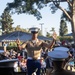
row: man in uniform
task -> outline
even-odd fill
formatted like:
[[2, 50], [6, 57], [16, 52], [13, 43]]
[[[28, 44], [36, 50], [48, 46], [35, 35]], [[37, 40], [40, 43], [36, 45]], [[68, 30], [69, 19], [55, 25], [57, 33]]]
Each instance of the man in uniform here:
[[66, 63], [66, 59], [69, 58], [69, 54], [65, 51], [60, 51], [63, 49], [58, 48], [61, 50], [55, 50], [51, 52], [48, 53], [48, 55], [52, 60], [53, 61], [52, 64], [53, 62], [54, 72], [50, 75], [75, 75], [74, 73], [68, 70], [65, 70], [64, 68]]
[[44, 40], [40, 40], [36, 37], [38, 37], [39, 28], [35, 27], [31, 28], [30, 29], [30, 30], [32, 34], [32, 38], [29, 40], [20, 45], [20, 41], [18, 38], [16, 41], [18, 47], [21, 51], [24, 47], [25, 49], [26, 47], [28, 55], [27, 62], [27, 67], [28, 75], [32, 75], [32, 74], [35, 70], [36, 72], [37, 70], [36, 75], [40, 75], [40, 71], [41, 67], [40, 59], [42, 50], [42, 47], [46, 47], [50, 49], [52, 48], [55, 43], [56, 38], [57, 36], [55, 32], [54, 31], [53, 38], [53, 39], [51, 43], [49, 44], [43, 41]]

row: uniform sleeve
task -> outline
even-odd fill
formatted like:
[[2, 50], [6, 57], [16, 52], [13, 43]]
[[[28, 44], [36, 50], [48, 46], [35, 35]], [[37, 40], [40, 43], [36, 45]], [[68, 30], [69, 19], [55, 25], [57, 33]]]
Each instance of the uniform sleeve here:
[[23, 48], [26, 48], [27, 46], [28, 41], [24, 42], [21, 44], [22, 49]]
[[25, 42], [24, 42], [20, 45], [18, 45], [18, 49], [21, 50], [25, 48], [26, 48], [27, 42], [29, 41]]
[[42, 42], [42, 47], [46, 47], [50, 49], [54, 46], [55, 42], [54, 38], [50, 43], [43, 41]]

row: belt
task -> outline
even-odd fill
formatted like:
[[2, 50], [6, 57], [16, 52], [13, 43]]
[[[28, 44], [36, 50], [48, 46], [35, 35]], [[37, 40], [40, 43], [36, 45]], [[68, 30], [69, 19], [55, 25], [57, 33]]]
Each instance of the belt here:
[[34, 60], [40, 59], [40, 57], [37, 58], [37, 59], [30, 57], [26, 58], [32, 60], [36, 59]]

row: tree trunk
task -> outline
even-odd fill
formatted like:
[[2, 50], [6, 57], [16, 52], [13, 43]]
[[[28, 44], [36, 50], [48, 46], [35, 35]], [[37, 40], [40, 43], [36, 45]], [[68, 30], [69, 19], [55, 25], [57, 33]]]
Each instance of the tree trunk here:
[[74, 42], [75, 45], [75, 0], [73, 0], [73, 4], [71, 5], [73, 5], [72, 10], [72, 19], [71, 23], [73, 36]]

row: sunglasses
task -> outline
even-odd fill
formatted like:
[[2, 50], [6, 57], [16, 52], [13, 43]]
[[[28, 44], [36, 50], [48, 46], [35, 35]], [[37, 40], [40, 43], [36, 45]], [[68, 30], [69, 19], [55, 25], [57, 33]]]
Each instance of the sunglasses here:
[[38, 33], [39, 32], [32, 31], [31, 33], [36, 34], [34, 33]]

